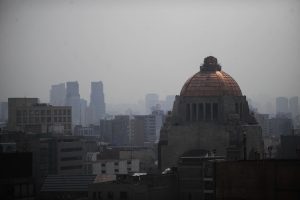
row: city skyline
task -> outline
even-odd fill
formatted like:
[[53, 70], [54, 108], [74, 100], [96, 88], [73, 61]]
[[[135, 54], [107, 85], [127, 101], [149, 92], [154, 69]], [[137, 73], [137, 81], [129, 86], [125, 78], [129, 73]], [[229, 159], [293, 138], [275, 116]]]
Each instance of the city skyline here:
[[36, 2], [32, 1], [16, 2], [1, 0], [0, 4], [1, 14], [0, 23], [1, 27], [0, 34], [0, 101], [5, 101], [9, 97], [38, 97], [44, 102], [48, 102], [49, 95], [48, 90], [52, 84], [64, 82], [70, 80], [77, 80], [80, 84], [81, 97], [87, 100], [90, 94], [89, 87], [91, 81], [102, 80], [105, 85], [106, 102], [111, 104], [132, 103], [144, 98], [146, 93], [156, 93], [163, 98], [167, 95], [180, 93], [179, 88], [190, 75], [199, 71], [203, 57], [211, 55], [218, 57], [220, 62], [241, 86], [243, 95], [262, 103], [262, 99], [274, 98], [278, 96], [300, 96], [299, 89], [300, 84], [297, 80], [300, 74], [299, 66], [299, 32], [300, 2], [292, 0], [286, 1], [249, 1], [245, 3], [234, 1], [224, 3], [220, 1], [208, 2], [202, 1], [198, 2], [192, 1], [185, 3], [164, 1], [151, 3], [130, 1], [126, 4], [120, 2], [92, 1], [83, 2], [77, 1], [46, 1]]

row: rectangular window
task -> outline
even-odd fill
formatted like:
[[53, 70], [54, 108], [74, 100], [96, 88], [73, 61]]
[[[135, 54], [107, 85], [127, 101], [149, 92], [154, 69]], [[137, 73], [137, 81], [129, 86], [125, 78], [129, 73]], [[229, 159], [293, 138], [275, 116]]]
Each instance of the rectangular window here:
[[196, 121], [196, 116], [197, 118], [196, 114], [197, 112], [197, 108], [196, 104], [193, 103], [192, 106], [192, 121]]
[[190, 121], [190, 104], [186, 104], [186, 121]]
[[102, 197], [102, 193], [100, 192], [98, 192], [98, 200], [102, 200], [103, 198]]
[[80, 156], [74, 156], [72, 157], [65, 157], [61, 158], [61, 161], [67, 161], [78, 160], [82, 160], [82, 157]]
[[206, 103], [205, 106], [206, 116], [206, 120], [209, 121], [211, 120], [211, 104], [210, 103]]
[[243, 106], [241, 102], [240, 104], [240, 118], [242, 118], [243, 108]]
[[128, 195], [126, 191], [121, 191], [120, 194], [120, 200], [127, 200], [128, 199]]
[[235, 112], [238, 113], [239, 113], [239, 108], [238, 103], [235, 103]]
[[82, 148], [80, 147], [75, 147], [73, 148], [63, 148], [62, 147], [61, 152], [67, 152], [78, 151], [82, 151]]
[[112, 200], [114, 199], [114, 195], [112, 191], [109, 191], [107, 194], [107, 199]]
[[213, 103], [213, 120], [217, 120], [218, 118], [218, 104], [217, 103]]
[[203, 103], [199, 103], [201, 104], [198, 104], [198, 121], [203, 121], [204, 119], [204, 112]]
[[62, 170], [69, 170], [78, 169], [82, 169], [82, 165], [75, 165], [71, 166], [65, 166], [59, 168]]

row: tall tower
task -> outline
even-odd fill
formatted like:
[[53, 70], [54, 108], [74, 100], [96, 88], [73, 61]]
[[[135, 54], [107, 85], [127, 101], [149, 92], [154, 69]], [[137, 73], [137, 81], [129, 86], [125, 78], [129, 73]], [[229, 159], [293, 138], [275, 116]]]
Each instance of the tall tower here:
[[288, 99], [285, 97], [277, 97], [276, 100], [276, 114], [278, 115], [287, 114], [289, 110], [288, 107]]
[[80, 123], [80, 106], [81, 106], [80, 102], [79, 85], [77, 81], [72, 81], [74, 82], [67, 82], [66, 93], [66, 105], [72, 107], [72, 124], [73, 126], [81, 124]]
[[50, 93], [50, 104], [56, 106], [64, 106], [65, 104], [66, 92], [65, 83], [59, 83], [61, 84], [56, 84], [51, 86]]
[[146, 114], [151, 114], [153, 110], [151, 109], [155, 108], [156, 105], [159, 104], [159, 96], [157, 94], [153, 93], [150, 93], [146, 95], [145, 98]]
[[298, 96], [293, 96], [295, 97], [291, 97], [289, 100], [289, 109], [292, 115], [293, 119], [298, 115], [299, 115], [299, 100]]
[[100, 81], [96, 82], [91, 82], [91, 87], [90, 104], [89, 109], [91, 118], [91, 122], [89, 123], [99, 125], [100, 121], [105, 115], [105, 105], [103, 89], [103, 83]]

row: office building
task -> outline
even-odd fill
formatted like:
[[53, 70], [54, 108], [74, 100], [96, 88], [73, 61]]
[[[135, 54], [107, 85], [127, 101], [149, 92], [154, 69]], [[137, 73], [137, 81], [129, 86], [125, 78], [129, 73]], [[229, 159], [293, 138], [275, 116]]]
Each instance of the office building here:
[[91, 93], [90, 97], [89, 114], [91, 115], [91, 119], [90, 124], [99, 125], [100, 121], [100, 119], [104, 118], [105, 114], [105, 105], [103, 89], [103, 84], [100, 80], [99, 82], [91, 82]]
[[10, 131], [20, 131], [36, 133], [53, 133], [66, 134], [70, 135], [72, 132], [71, 126], [72, 122], [71, 112], [71, 108], [67, 106], [54, 106], [46, 104], [41, 104], [37, 98], [8, 98], [9, 110], [9, 118], [8, 122]]
[[80, 125], [80, 109], [81, 107], [79, 89], [79, 85], [77, 81], [73, 82], [67, 82], [66, 85], [66, 106], [70, 106], [72, 109], [72, 124], [73, 126], [78, 125]]
[[156, 105], [159, 104], [159, 96], [157, 94], [151, 93], [149, 95], [148, 93], [145, 97], [145, 100], [146, 114], [148, 114], [152, 113], [153, 107], [154, 109]]
[[289, 113], [288, 100], [286, 97], [277, 97], [276, 100], [276, 115], [287, 115], [285, 114]]
[[0, 122], [6, 122], [8, 119], [8, 102], [0, 102]]
[[298, 96], [294, 96], [296, 97], [291, 97], [289, 100], [289, 109], [293, 119], [296, 118], [299, 114], [299, 100]]
[[64, 106], [66, 102], [66, 90], [65, 83], [59, 83], [61, 84], [52, 85], [50, 91], [50, 104], [54, 106]]

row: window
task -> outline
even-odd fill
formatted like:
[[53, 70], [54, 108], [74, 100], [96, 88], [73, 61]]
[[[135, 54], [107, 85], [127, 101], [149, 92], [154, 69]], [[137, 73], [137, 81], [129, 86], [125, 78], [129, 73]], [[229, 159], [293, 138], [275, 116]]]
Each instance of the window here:
[[217, 103], [213, 103], [213, 120], [217, 120], [218, 118], [218, 104]]
[[103, 163], [102, 162], [101, 167], [105, 167], [106, 165], [107, 164]]
[[100, 192], [98, 192], [98, 200], [102, 200], [103, 198], [102, 197], [102, 193]]
[[198, 104], [198, 121], [202, 121], [204, 118], [204, 114], [203, 103], [199, 103], [201, 104]]
[[82, 165], [75, 165], [71, 166], [65, 166], [59, 168], [62, 170], [69, 170], [78, 169], [82, 169]]
[[239, 108], [238, 103], [235, 103], [235, 112], [238, 113], [239, 113]]
[[115, 169], [114, 171], [115, 173], [119, 173], [119, 169]]
[[114, 165], [117, 166], [120, 164], [118, 162], [114, 162]]
[[198, 116], [196, 116], [197, 110], [197, 105], [193, 103], [192, 106], [192, 121], [196, 121], [196, 117]]
[[114, 199], [114, 195], [112, 191], [109, 191], [107, 194], [107, 199], [112, 200]]
[[186, 104], [186, 121], [190, 121], [190, 104]]
[[127, 200], [128, 198], [128, 193], [125, 191], [121, 191], [120, 194], [120, 200]]
[[130, 165], [131, 163], [130, 159], [129, 161], [128, 159], [127, 164]]
[[82, 157], [80, 156], [74, 156], [72, 157], [65, 157], [61, 158], [61, 161], [67, 161], [78, 160], [82, 160]]
[[211, 104], [210, 103], [206, 103], [205, 106], [206, 115], [206, 119], [207, 121], [211, 120]]
[[78, 151], [82, 151], [82, 148], [80, 147], [75, 147], [73, 148], [63, 148], [62, 147], [61, 152], [67, 152]]
[[104, 174], [107, 172], [105, 170], [101, 170], [101, 173]]

